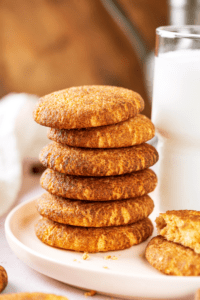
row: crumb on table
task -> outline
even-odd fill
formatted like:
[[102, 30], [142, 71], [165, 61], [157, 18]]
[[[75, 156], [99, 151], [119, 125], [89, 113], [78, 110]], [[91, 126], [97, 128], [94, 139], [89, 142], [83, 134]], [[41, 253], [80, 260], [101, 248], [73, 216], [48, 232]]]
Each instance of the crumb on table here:
[[89, 256], [87, 252], [85, 252], [82, 257], [83, 259], [84, 260], [90, 259], [89, 258]]
[[118, 260], [118, 257], [114, 256], [113, 255], [112, 260]]

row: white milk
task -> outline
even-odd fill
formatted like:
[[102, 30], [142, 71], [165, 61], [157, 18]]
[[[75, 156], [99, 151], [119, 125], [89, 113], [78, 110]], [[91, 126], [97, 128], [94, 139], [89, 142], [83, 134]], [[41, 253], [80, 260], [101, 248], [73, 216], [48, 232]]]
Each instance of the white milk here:
[[158, 177], [158, 181], [159, 207], [161, 211], [176, 209], [189, 209], [200, 210], [200, 50], [181, 50], [179, 51], [166, 53], [161, 55], [155, 59], [155, 67], [153, 99], [152, 120], [156, 127], [157, 133], [159, 140], [157, 149], [160, 156], [157, 173]]

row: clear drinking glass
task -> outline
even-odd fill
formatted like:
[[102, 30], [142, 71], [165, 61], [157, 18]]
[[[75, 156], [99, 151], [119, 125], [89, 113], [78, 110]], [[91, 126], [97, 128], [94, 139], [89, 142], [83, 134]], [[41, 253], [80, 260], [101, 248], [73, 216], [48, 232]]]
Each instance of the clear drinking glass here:
[[200, 210], [200, 26], [183, 26], [179, 27], [169, 26], [157, 28], [156, 33], [155, 65], [154, 74], [153, 98], [152, 111], [152, 120], [155, 125], [158, 139], [157, 149], [160, 156], [157, 169], [158, 183], [159, 207], [160, 211], [185, 209]]

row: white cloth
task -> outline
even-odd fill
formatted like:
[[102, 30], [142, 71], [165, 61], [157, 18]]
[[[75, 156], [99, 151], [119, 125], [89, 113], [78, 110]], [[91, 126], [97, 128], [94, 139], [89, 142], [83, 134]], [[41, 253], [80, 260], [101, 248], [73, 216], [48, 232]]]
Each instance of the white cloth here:
[[0, 216], [7, 212], [15, 200], [21, 186], [22, 166], [22, 162], [24, 158], [30, 158], [35, 159], [37, 158], [42, 147], [48, 143], [46, 135], [47, 128], [39, 125], [33, 120], [32, 113], [38, 97], [32, 95], [22, 94], [9, 94], [0, 100]]

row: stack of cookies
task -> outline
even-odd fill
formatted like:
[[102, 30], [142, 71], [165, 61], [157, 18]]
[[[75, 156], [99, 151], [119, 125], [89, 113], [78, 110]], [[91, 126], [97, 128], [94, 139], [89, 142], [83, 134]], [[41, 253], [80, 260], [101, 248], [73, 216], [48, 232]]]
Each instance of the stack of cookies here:
[[34, 111], [34, 119], [39, 124], [50, 127], [48, 131], [48, 138], [53, 141], [43, 148], [40, 154], [40, 161], [47, 168], [41, 178], [41, 186], [47, 191], [37, 201], [37, 210], [43, 218], [37, 223], [35, 228], [37, 237], [43, 242], [51, 246], [83, 252], [94, 252], [116, 250], [128, 248], [145, 240], [152, 234], [153, 226], [148, 216], [152, 212], [154, 205], [153, 201], [147, 194], [155, 189], [157, 182], [157, 178], [154, 172], [149, 168], [157, 162], [158, 154], [155, 148], [145, 142], [151, 139], [154, 135], [154, 126], [148, 118], [140, 114], [144, 107], [144, 102], [140, 95], [128, 89], [108, 86], [84, 86], [71, 88], [53, 93], [40, 99]]
[[200, 211], [183, 210], [177, 211], [173, 210], [165, 213], [161, 213], [157, 219], [156, 217], [156, 222], [159, 235], [153, 238], [146, 247], [145, 256], [151, 265], [160, 271], [168, 275], [185, 276], [200, 276]]

